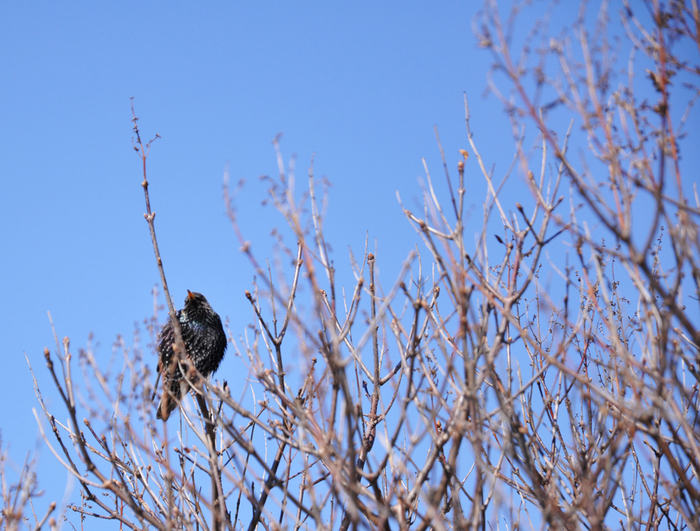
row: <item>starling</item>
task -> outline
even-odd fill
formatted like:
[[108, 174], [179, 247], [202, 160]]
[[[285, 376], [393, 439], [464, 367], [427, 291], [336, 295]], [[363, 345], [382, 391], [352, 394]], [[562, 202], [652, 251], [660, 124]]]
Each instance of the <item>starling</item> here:
[[[227, 341], [219, 315], [213, 310], [204, 296], [198, 293], [188, 292], [184, 308], [177, 313], [182, 336], [186, 349], [186, 356], [204, 378], [217, 370], [223, 358], [227, 345]], [[181, 362], [176, 366], [171, 366], [175, 336], [170, 318], [160, 333], [157, 346], [159, 354], [158, 371], [163, 378], [163, 391], [155, 418], [167, 421], [171, 413], [185, 396], [191, 386], [183, 376], [182, 368], [187, 365]]]

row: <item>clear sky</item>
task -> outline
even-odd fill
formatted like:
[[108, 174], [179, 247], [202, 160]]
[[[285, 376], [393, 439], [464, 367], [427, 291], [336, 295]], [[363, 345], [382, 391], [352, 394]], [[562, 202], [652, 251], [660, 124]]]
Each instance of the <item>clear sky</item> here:
[[[283, 221], [260, 202], [266, 197], [258, 176], [277, 172], [272, 140], [281, 132], [284, 157], [296, 154], [297, 179], [302, 187], [314, 152], [316, 175], [332, 181], [327, 230], [338, 263], [347, 266], [347, 247], [361, 256], [366, 235], [377, 252], [382, 282], [391, 285], [403, 259], [419, 239], [408, 225], [396, 200], [396, 190], [411, 207], [419, 202], [423, 157], [441, 184], [443, 175], [434, 130], [437, 125], [452, 171], [467, 144], [462, 93], [470, 98], [475, 137], [488, 163], [505, 172], [513, 153], [510, 126], [496, 98], [484, 98], [490, 55], [477, 47], [471, 24], [481, 2], [263, 2], [3, 2], [0, 6], [0, 267], [4, 305], [0, 305], [2, 371], [0, 421], [3, 441], [15, 462], [22, 463], [27, 451], [39, 444], [39, 483], [48, 491], [45, 500], [62, 498], [66, 475], [40, 443], [32, 410], [36, 405], [25, 353], [45, 390], [50, 387], [41, 351], [55, 344], [46, 311], [52, 314], [59, 337], [70, 336], [75, 352], [94, 334], [97, 355], [106, 360], [119, 333], [131, 341], [135, 324], [152, 315], [152, 287], [159, 282], [144, 213], [139, 160], [132, 148], [130, 97], [134, 99], [144, 138], [160, 135], [149, 156], [149, 180], [163, 258], [176, 306], [181, 307], [187, 289], [204, 293], [237, 336], [254, 319], [243, 293], [251, 287], [252, 272], [227, 219], [222, 198], [222, 176], [228, 162], [233, 180], [246, 179], [237, 203], [245, 236], [265, 255], [271, 229]], [[467, 207], [479, 217], [485, 187], [476, 173], [468, 192]], [[227, 359], [220, 371], [230, 371], [234, 360]], [[576, 8], [563, 6], [559, 11], [570, 15]]]

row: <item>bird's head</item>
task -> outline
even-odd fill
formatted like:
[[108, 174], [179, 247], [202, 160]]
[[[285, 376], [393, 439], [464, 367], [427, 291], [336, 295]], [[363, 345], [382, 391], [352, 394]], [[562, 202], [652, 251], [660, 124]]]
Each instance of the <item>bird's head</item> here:
[[210, 307], [207, 300], [201, 293], [192, 292], [188, 290], [187, 292], [187, 296], [185, 300], [185, 309], [188, 309], [198, 307]]

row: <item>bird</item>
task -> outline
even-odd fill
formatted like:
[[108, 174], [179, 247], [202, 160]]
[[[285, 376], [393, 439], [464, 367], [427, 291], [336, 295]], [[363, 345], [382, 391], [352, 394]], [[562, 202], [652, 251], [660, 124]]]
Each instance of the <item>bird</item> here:
[[224, 356], [227, 345], [227, 340], [220, 317], [212, 308], [203, 295], [188, 290], [183, 309], [176, 312], [186, 352], [180, 354], [181, 362], [173, 366], [175, 335], [170, 317], [158, 336], [157, 349], [159, 354], [158, 369], [159, 377], [163, 376], [163, 390], [155, 418], [167, 421], [171, 413], [185, 396], [190, 387], [191, 378], [183, 378], [183, 370], [186, 366], [182, 361], [186, 357], [205, 379], [217, 370]]

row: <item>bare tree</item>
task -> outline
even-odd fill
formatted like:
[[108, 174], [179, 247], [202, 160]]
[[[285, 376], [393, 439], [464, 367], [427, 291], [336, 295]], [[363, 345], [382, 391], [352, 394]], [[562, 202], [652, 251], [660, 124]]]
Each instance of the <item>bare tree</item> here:
[[2, 490], [2, 510], [0, 514], [0, 527], [5, 530], [12, 531], [22, 529], [23, 525], [30, 528], [39, 529], [48, 523], [51, 528], [55, 528], [55, 520], [51, 515], [56, 507], [55, 502], [51, 502], [43, 515], [37, 513], [33, 501], [41, 495], [35, 472], [35, 463], [29, 454], [20, 468], [10, 461], [9, 453], [6, 448], [0, 455], [0, 486]]
[[[360, 259], [350, 256], [342, 274], [354, 277], [354, 285], [339, 286], [337, 266], [324, 233], [325, 187], [316, 182], [312, 164], [302, 193], [275, 140], [279, 175], [268, 178], [270, 201], [284, 219], [272, 263], [258, 256], [240, 228], [227, 174], [225, 204], [242, 249], [255, 270], [254, 286], [245, 292], [254, 322], [248, 330], [230, 334], [231, 351], [249, 371], [247, 388], [238, 391], [202, 380], [195, 384], [198, 411], [183, 403], [179, 431], [156, 422], [151, 388], [153, 357], [144, 355], [139, 344], [118, 343], [110, 372], [99, 367], [89, 347], [79, 352], [81, 387], [77, 394], [69, 340], [44, 354], [69, 417], [61, 423], [41, 400], [46, 438], [57, 457], [82, 485], [82, 503], [71, 508], [86, 518], [111, 519], [130, 529], [494, 529], [502, 524], [509, 529], [698, 529], [700, 509], [699, 324], [700, 267], [699, 202], [695, 174], [683, 179], [682, 147], [691, 108], [698, 95], [700, 16], [696, 1], [634, 4], [624, 3], [612, 24], [610, 5], [583, 6], [578, 22], [560, 37], [549, 34], [549, 12], [525, 38], [518, 35], [522, 5], [516, 4], [504, 24], [496, 2], [488, 2], [475, 24], [479, 42], [494, 55], [490, 89], [501, 98], [513, 123], [515, 146], [512, 164], [497, 176], [483, 158], [471, 132], [468, 101], [465, 96], [466, 145], [456, 162], [442, 154], [448, 193], [441, 198], [427, 165], [422, 212], [402, 208], [423, 245], [407, 252], [398, 278], [382, 287], [376, 269], [382, 258], [367, 248]], [[466, 233], [465, 194], [471, 179], [483, 179], [487, 187], [480, 233]], [[174, 314], [158, 249], [153, 215], [148, 205], [147, 216], [170, 315]], [[143, 161], [143, 188], [147, 195], [146, 163], [150, 143], [142, 144], [135, 115], [135, 146]], [[522, 204], [508, 202], [502, 191], [506, 185], [526, 188]], [[158, 304], [154, 294], [154, 317], [147, 326], [154, 343]], [[523, 132], [529, 123], [537, 132], [532, 139]], [[585, 17], [598, 16], [593, 33]]]

